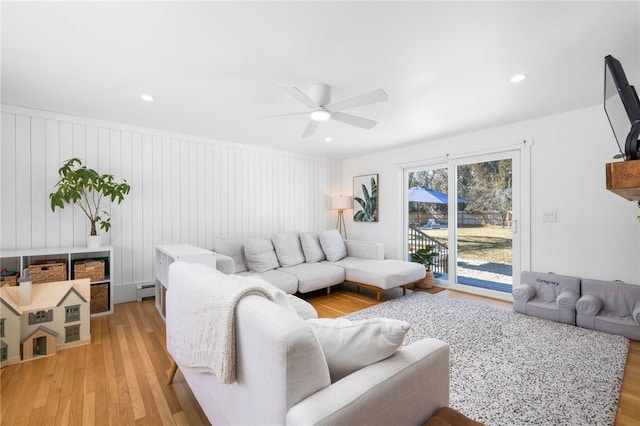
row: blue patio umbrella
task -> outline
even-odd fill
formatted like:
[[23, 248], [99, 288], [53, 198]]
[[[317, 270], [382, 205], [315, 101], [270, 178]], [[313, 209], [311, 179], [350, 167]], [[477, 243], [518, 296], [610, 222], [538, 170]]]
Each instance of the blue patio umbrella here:
[[[409, 189], [408, 194], [408, 201], [413, 202], [420, 202], [429, 203], [444, 204], [448, 203], [448, 194], [444, 193], [428, 188], [424, 186], [417, 186]], [[467, 203], [467, 200], [458, 197], [457, 202], [460, 203]]]
[[[440, 204], [444, 204], [448, 203], [448, 194], [444, 193], [428, 188], [424, 186], [417, 186], [409, 189], [408, 194], [408, 201], [411, 202], [429, 203]], [[467, 200], [458, 197], [457, 202], [460, 203], [467, 203]], [[418, 221], [420, 224], [420, 213], [418, 209]]]

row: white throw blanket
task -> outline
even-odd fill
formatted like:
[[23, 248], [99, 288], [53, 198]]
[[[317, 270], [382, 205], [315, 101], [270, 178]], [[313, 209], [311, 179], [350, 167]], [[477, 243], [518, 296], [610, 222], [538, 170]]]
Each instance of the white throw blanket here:
[[170, 336], [174, 359], [184, 367], [200, 372], [210, 372], [216, 375], [222, 384], [234, 383], [236, 374], [235, 309], [238, 302], [244, 297], [250, 295], [260, 295], [286, 308], [295, 312], [285, 293], [260, 278], [227, 275], [204, 265], [181, 262], [176, 262], [170, 275], [177, 278], [170, 283], [167, 299], [171, 306], [167, 311], [167, 316], [172, 315], [171, 321], [167, 317], [168, 334]]

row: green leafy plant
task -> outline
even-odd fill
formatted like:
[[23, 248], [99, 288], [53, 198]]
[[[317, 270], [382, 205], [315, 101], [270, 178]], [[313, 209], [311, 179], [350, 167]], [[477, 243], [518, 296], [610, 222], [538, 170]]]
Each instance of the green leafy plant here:
[[369, 194], [367, 187], [363, 183], [361, 186], [363, 194], [364, 200], [359, 197], [354, 197], [354, 201], [358, 202], [362, 209], [355, 213], [354, 218], [355, 221], [368, 222], [375, 222], [377, 218], [377, 187], [375, 178], [371, 177], [371, 194]]
[[82, 165], [82, 161], [77, 158], [72, 158], [63, 163], [58, 172], [60, 179], [54, 187], [54, 191], [49, 195], [52, 212], [57, 208], [63, 209], [66, 204], [77, 204], [88, 218], [91, 224], [91, 236], [97, 236], [97, 225], [106, 232], [110, 231], [111, 224], [108, 212], [100, 210], [100, 204], [105, 197], [114, 202], [121, 203], [130, 190], [130, 185], [126, 181], [116, 182], [114, 176], [109, 174], [100, 175], [94, 170]]
[[423, 264], [426, 267], [427, 271], [430, 271], [433, 264], [433, 260], [438, 256], [438, 253], [434, 251], [433, 246], [430, 245], [426, 247], [419, 249], [414, 253], [412, 254], [411, 259], [412, 262]]

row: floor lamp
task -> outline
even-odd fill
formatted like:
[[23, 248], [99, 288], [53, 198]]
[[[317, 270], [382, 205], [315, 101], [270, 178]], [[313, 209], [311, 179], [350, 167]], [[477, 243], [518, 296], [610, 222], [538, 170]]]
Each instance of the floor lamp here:
[[348, 196], [344, 196], [340, 195], [332, 198], [332, 210], [338, 210], [338, 217], [336, 227], [342, 235], [343, 230], [344, 232], [344, 239], [347, 240], [347, 234], [346, 227], [344, 219], [344, 210], [351, 209], [353, 208], [352, 201], [352, 197]]

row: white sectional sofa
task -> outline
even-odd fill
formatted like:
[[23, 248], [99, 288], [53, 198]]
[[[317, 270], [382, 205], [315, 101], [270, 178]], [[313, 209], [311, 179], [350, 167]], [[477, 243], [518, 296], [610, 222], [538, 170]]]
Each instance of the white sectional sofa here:
[[270, 239], [242, 238], [215, 238], [213, 248], [216, 253], [218, 269], [225, 273], [252, 276], [257, 275], [289, 294], [309, 292], [325, 288], [329, 292], [331, 286], [345, 282], [377, 291], [378, 301], [382, 291], [401, 286], [406, 291], [406, 285], [420, 280], [426, 276], [425, 268], [420, 264], [388, 259], [384, 259], [384, 247], [382, 243], [363, 241], [343, 240], [338, 230], [328, 230], [318, 234], [308, 233], [284, 233], [276, 234]]
[[[177, 359], [179, 368], [200, 405], [213, 425], [421, 425], [440, 408], [449, 405], [449, 345], [443, 341], [427, 338], [393, 350], [372, 363], [364, 362], [344, 375], [335, 377], [332, 368], [342, 368], [358, 359], [358, 352], [370, 353], [376, 350], [368, 346], [382, 345], [389, 340], [388, 333], [370, 322], [357, 329], [358, 347], [338, 350], [343, 365], [330, 364], [327, 347], [335, 349], [335, 344], [328, 345], [318, 336], [312, 319], [307, 320], [263, 297], [253, 295], [241, 298], [235, 309], [236, 353], [236, 381], [224, 385], [215, 374], [195, 371], [184, 366]], [[204, 276], [191, 264], [176, 261], [169, 268], [169, 290], [167, 294], [167, 350], [176, 358], [175, 334], [180, 335], [183, 323], [177, 320], [179, 293], [175, 296], [176, 288], [188, 288]], [[210, 274], [212, 291], [223, 284], [224, 274]], [[348, 327], [331, 329], [330, 334], [339, 334], [356, 326], [352, 321]], [[351, 340], [336, 336], [336, 341], [347, 342]]]

